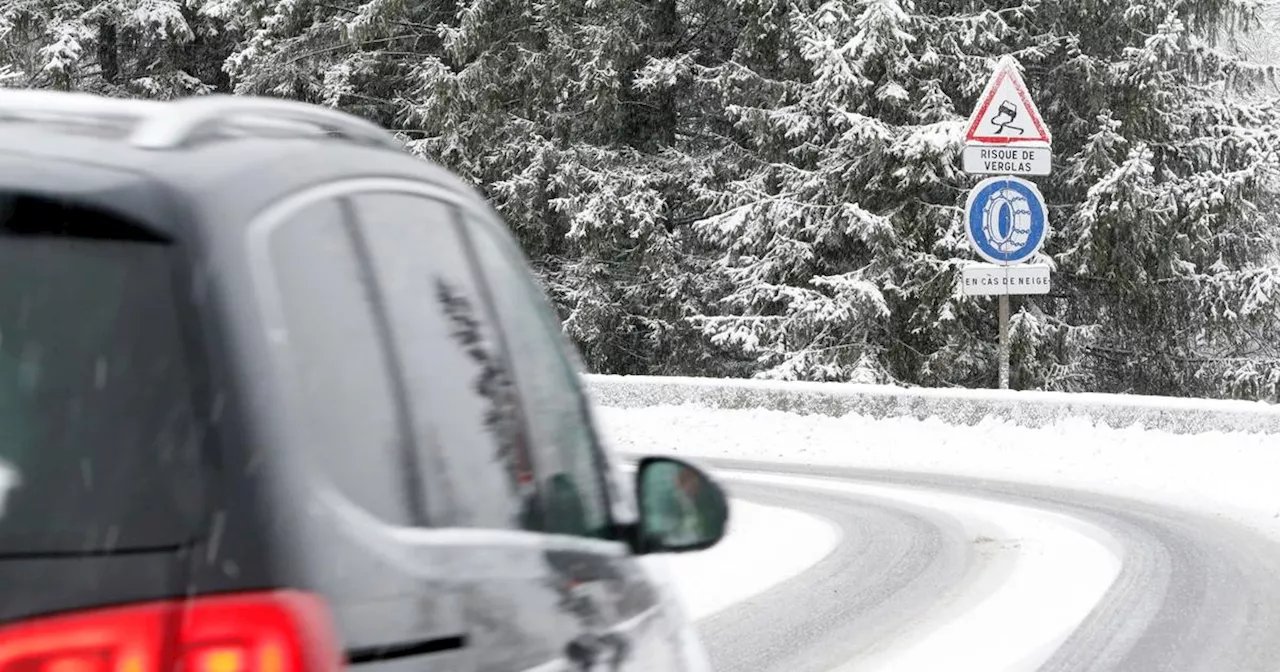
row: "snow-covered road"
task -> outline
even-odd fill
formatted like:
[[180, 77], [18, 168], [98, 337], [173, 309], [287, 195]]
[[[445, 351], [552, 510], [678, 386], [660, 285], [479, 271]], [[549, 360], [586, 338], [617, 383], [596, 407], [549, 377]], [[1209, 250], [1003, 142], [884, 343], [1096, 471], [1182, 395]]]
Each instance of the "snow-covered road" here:
[[[1014, 427], [934, 427], [914, 421], [816, 418], [757, 411], [710, 411], [685, 407], [602, 411], [617, 446], [628, 453], [673, 452], [699, 456], [725, 480], [734, 496], [754, 504], [723, 548], [668, 561], [694, 609], [708, 649], [718, 670], [891, 670], [962, 669], [1005, 670], [1280, 670], [1280, 555], [1262, 482], [1280, 444], [1274, 437], [1218, 434], [1188, 438], [1080, 427], [1060, 429], [1032, 443]], [[824, 542], [799, 543], [803, 529], [820, 530], [826, 519], [840, 532], [835, 548], [820, 554]], [[740, 551], [767, 547], [771, 536], [782, 559], [761, 565], [758, 553]], [[1194, 486], [1173, 492], [1151, 477], [1151, 473]], [[772, 517], [810, 515], [771, 525], [759, 512], [772, 510]], [[743, 463], [705, 455], [771, 459], [771, 463]], [[849, 463], [882, 467], [874, 470], [849, 468]], [[739, 579], [764, 566], [754, 581]]]
[[672, 578], [690, 618], [703, 619], [761, 593], [817, 564], [835, 550], [841, 539], [841, 529], [826, 516], [797, 510], [793, 507], [770, 506], [760, 503], [764, 498], [756, 496], [752, 499], [734, 498], [731, 503], [733, 516], [730, 532], [719, 545], [703, 552], [654, 557], [672, 569]]

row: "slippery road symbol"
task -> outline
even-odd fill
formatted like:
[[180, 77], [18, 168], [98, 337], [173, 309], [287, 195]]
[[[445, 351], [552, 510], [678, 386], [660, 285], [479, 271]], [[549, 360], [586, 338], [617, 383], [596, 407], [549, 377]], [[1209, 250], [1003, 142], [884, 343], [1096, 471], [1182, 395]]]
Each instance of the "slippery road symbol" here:
[[1022, 135], [1026, 132], [1023, 128], [1011, 125], [1017, 116], [1017, 109], [1014, 105], [1007, 101], [1002, 101], [999, 105], [997, 113], [989, 120], [991, 124], [997, 127], [996, 134], [999, 135], [1004, 133], [1006, 129], [1011, 129], [1017, 131], [1018, 135]]

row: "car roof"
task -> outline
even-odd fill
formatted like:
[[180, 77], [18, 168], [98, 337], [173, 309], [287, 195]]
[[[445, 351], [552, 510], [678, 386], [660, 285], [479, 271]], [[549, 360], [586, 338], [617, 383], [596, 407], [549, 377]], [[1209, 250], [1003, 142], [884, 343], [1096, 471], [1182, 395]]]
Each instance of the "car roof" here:
[[[0, 89], [0, 189], [15, 189], [56, 197], [70, 196], [153, 227], [160, 233], [181, 237], [184, 227], [193, 225], [233, 230], [246, 225], [251, 215], [290, 193], [314, 185], [337, 180], [374, 177], [410, 179], [432, 183], [481, 208], [488, 207], [475, 189], [437, 164], [409, 155], [390, 134], [359, 118], [316, 106], [266, 99], [211, 96], [172, 103], [116, 100], [78, 94], [40, 92], [9, 107], [11, 93]], [[220, 133], [218, 128], [237, 112], [253, 117], [257, 126], [240, 127], [235, 134]], [[312, 117], [328, 133], [348, 132], [343, 137], [299, 130]], [[202, 114], [206, 117], [198, 123], [185, 123]]]

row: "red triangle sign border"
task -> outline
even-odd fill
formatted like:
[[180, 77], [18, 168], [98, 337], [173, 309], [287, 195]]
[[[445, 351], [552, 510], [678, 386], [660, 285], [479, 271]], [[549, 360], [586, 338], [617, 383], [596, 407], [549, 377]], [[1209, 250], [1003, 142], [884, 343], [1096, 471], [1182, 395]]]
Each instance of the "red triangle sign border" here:
[[[1051, 143], [1051, 137], [1044, 125], [1039, 112], [1031, 98], [1022, 79], [1018, 74], [1012, 58], [1006, 56], [997, 67], [997, 71], [984, 92], [984, 96], [970, 118], [964, 140], [968, 143], [993, 144], [1042, 143]], [[1024, 107], [1030, 117], [1037, 136], [1029, 137], [977, 136], [976, 132], [995, 97], [1003, 80], [1010, 77], [1013, 79], [1012, 83]]]

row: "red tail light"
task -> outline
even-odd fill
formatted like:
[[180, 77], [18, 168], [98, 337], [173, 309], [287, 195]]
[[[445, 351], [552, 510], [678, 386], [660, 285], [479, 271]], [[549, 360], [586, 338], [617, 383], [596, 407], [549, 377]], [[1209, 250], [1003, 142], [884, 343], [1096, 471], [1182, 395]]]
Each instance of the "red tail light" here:
[[46, 618], [0, 628], [0, 672], [337, 672], [343, 668], [342, 654], [323, 602], [313, 595], [289, 590], [149, 603]]

